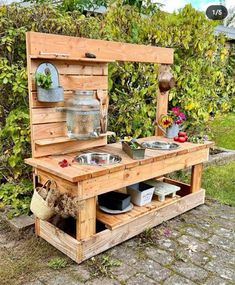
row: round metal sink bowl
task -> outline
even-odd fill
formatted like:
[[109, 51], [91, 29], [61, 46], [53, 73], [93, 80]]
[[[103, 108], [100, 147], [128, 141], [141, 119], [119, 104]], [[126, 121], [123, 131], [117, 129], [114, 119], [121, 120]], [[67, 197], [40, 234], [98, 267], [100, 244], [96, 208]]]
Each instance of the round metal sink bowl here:
[[155, 141], [148, 141], [141, 143], [142, 146], [149, 149], [162, 150], [173, 150], [179, 148], [180, 146], [179, 144], [175, 143], [161, 141], [157, 141], [157, 140]]
[[122, 159], [120, 156], [112, 154], [107, 153], [103, 153], [89, 152], [91, 153], [87, 153], [81, 154], [75, 157], [75, 160], [80, 164], [86, 165], [101, 166], [110, 165], [120, 163]]

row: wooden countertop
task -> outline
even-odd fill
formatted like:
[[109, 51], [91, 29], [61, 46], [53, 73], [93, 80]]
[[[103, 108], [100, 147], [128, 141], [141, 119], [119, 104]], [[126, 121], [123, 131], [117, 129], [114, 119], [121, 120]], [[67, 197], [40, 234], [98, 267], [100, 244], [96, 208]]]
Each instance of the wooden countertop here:
[[[38, 158], [32, 158], [24, 159], [26, 163], [38, 169], [40, 169], [65, 179], [72, 182], [76, 182], [96, 177], [126, 169], [135, 167], [140, 165], [152, 163], [152, 162], [164, 160], [168, 158], [184, 154], [211, 147], [213, 144], [213, 142], [207, 142], [204, 144], [198, 144], [187, 142], [180, 144], [180, 148], [174, 150], [166, 151], [154, 150], [146, 149], [145, 154], [145, 158], [140, 160], [134, 160], [129, 157], [126, 153], [122, 151], [122, 147], [121, 143], [108, 144], [108, 145], [102, 147], [98, 147], [76, 153], [65, 154], [55, 155]], [[87, 151], [98, 152], [107, 152], [118, 155], [122, 157], [122, 161], [117, 164], [106, 166], [99, 166], [79, 165], [75, 160], [74, 162], [74, 157], [82, 153], [89, 152]], [[159, 140], [172, 142], [174, 140], [161, 137], [149, 137], [137, 140], [140, 142], [159, 139]], [[69, 162], [69, 166], [64, 168], [60, 167], [58, 163], [65, 158]]]

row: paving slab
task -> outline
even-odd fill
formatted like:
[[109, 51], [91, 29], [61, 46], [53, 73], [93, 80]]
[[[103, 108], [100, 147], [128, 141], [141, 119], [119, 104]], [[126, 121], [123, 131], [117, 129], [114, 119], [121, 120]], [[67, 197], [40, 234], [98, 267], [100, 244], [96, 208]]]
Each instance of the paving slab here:
[[[204, 205], [200, 206], [153, 229], [150, 235], [144, 233], [106, 251], [103, 255], [108, 256], [108, 263], [102, 263], [102, 255], [96, 258], [97, 262], [93, 268], [88, 261], [79, 265], [75, 263], [41, 239], [30, 236], [16, 239], [10, 229], [0, 220], [0, 285], [78, 285], [82, 284], [89, 285], [203, 285], [230, 285], [235, 284], [235, 235], [234, 231], [235, 225], [235, 208], [212, 201]], [[48, 266], [49, 259], [58, 257], [65, 259], [67, 263], [65, 268], [54, 270]], [[115, 260], [120, 260], [120, 265], [115, 267]], [[8, 268], [9, 276], [4, 272], [4, 268]], [[28, 259], [32, 257], [32, 264]]]
[[175, 274], [165, 280], [163, 284], [164, 285], [194, 285], [197, 283], [194, 283], [194, 282], [182, 277], [178, 275]]

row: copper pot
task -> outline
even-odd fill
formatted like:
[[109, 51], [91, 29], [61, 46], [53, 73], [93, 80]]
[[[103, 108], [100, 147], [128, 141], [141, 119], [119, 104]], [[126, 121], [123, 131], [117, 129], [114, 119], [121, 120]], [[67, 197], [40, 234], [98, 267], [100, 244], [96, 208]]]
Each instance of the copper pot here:
[[159, 82], [159, 88], [161, 92], [165, 92], [169, 90], [175, 86], [175, 80], [172, 74], [168, 71], [163, 71], [165, 72], [160, 73], [158, 78]]

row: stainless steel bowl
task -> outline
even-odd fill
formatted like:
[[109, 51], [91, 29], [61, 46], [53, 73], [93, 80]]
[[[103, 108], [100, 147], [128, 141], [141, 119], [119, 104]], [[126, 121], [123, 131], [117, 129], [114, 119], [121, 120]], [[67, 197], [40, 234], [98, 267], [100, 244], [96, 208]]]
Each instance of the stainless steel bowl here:
[[142, 146], [149, 149], [162, 150], [172, 150], [176, 149], [180, 147], [179, 144], [175, 143], [161, 141], [157, 141], [157, 140], [155, 141], [148, 141], [141, 143]]
[[107, 153], [103, 153], [89, 152], [91, 153], [87, 153], [81, 154], [75, 157], [75, 160], [80, 164], [90, 165], [97, 166], [102, 166], [120, 163], [122, 159], [120, 156], [112, 154]]

